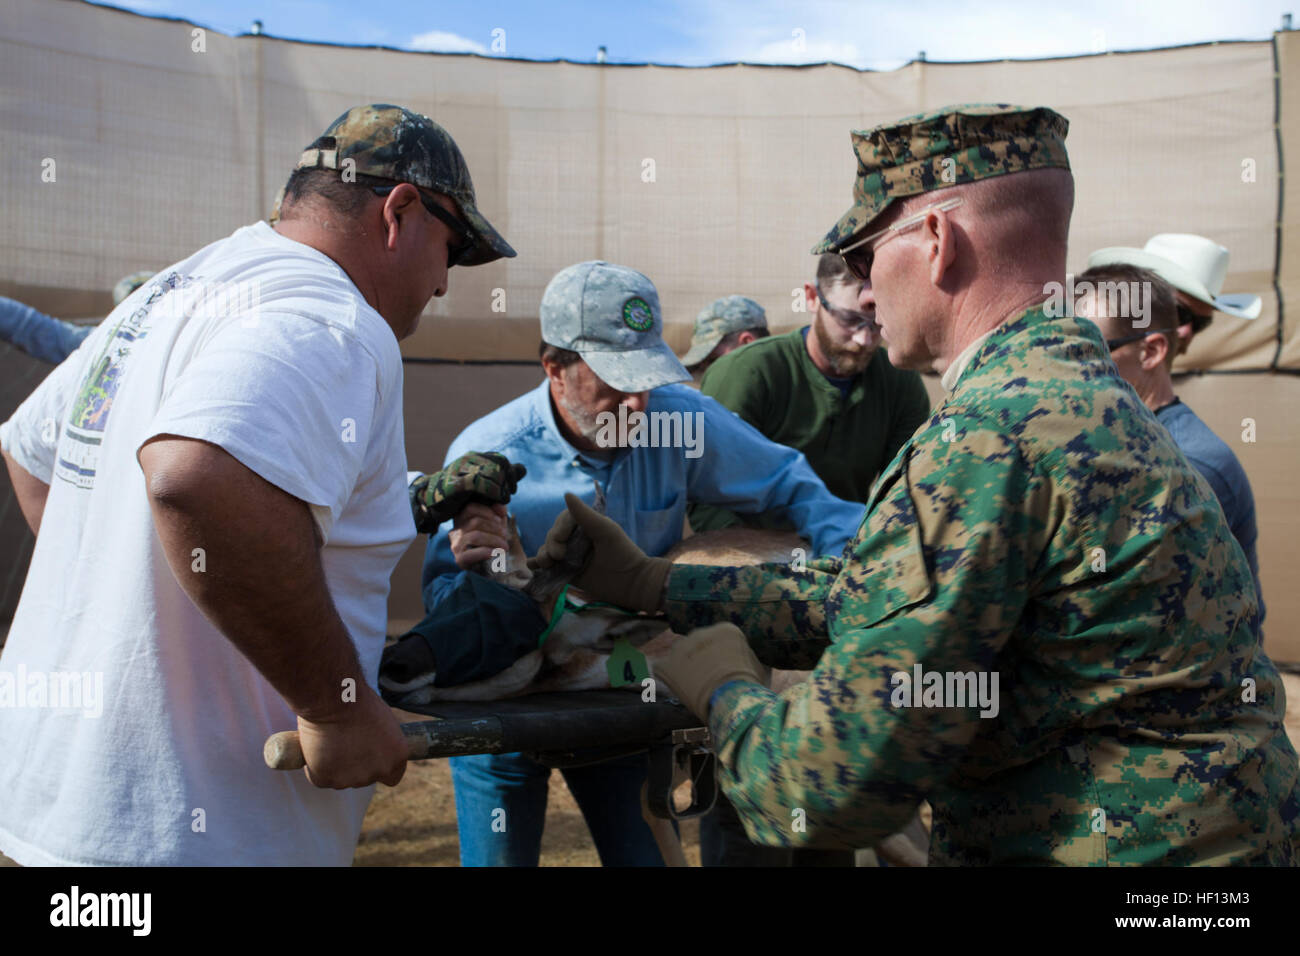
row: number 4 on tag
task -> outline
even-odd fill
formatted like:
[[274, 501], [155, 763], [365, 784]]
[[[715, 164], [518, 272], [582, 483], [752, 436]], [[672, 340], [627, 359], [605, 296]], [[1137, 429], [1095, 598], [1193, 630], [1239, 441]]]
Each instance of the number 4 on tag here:
[[639, 683], [649, 677], [648, 665], [643, 654], [631, 645], [626, 638], [620, 638], [614, 644], [607, 666], [610, 686], [615, 688]]

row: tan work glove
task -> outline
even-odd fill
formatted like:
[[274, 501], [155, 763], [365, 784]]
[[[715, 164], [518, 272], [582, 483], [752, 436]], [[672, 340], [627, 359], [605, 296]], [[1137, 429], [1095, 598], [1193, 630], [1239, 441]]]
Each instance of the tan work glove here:
[[[661, 609], [664, 586], [672, 564], [668, 559], [648, 557], [640, 550], [614, 520], [598, 513], [572, 494], [565, 494], [567, 509], [558, 516], [538, 553], [528, 560], [528, 567], [535, 571], [557, 566], [571, 566], [576, 574], [570, 581], [594, 600], [607, 602], [629, 610], [656, 612]], [[577, 528], [585, 532], [586, 542], [572, 539]]]
[[654, 675], [667, 683], [674, 695], [694, 714], [704, 720], [708, 719], [709, 700], [716, 689], [728, 681], [740, 679], [764, 685], [763, 666], [756, 657], [740, 629], [731, 623], [720, 623], [694, 630], [675, 642], [665, 657], [653, 664]]

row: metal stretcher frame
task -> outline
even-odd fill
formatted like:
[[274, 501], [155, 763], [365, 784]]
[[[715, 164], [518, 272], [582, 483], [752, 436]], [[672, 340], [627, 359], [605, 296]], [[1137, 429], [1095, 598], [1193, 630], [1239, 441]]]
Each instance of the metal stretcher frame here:
[[[428, 741], [428, 758], [491, 753], [525, 753], [547, 766], [559, 768], [581, 766], [643, 751], [650, 755], [647, 800], [652, 812], [662, 818], [683, 819], [708, 812], [717, 796], [712, 754], [707, 750], [708, 730], [677, 701], [643, 701], [639, 693], [623, 690], [594, 690], [574, 692], [537, 694], [497, 701], [475, 702], [437, 701], [419, 705], [390, 697], [390, 705], [436, 719], [419, 724]], [[675, 770], [685, 773], [692, 782], [692, 803], [683, 810], [676, 810], [672, 798]]]

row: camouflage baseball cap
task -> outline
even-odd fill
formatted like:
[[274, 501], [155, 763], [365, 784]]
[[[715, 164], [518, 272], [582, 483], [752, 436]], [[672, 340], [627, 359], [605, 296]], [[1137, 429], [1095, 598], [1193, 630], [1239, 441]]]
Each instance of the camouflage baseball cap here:
[[765, 312], [759, 304], [751, 299], [737, 295], [731, 295], [716, 300], [700, 312], [696, 319], [689, 350], [681, 359], [683, 365], [689, 368], [703, 361], [729, 333], [758, 328], [767, 329]]
[[[477, 209], [474, 190], [466, 162], [450, 134], [427, 117], [401, 107], [385, 104], [374, 104], [352, 108], [335, 120], [313, 144], [303, 151], [296, 168], [350, 169], [354, 173], [407, 183], [452, 197], [471, 233], [476, 247], [460, 264], [477, 265], [516, 255], [514, 250]], [[354, 166], [345, 165], [350, 159]]]
[[854, 204], [811, 251], [815, 254], [838, 252], [897, 199], [1009, 173], [1049, 167], [1070, 168], [1064, 143], [1069, 122], [1061, 115], [1045, 107], [1027, 108], [1002, 104], [971, 104], [949, 106], [863, 131], [850, 132], [858, 166], [853, 192]]
[[657, 290], [647, 277], [632, 269], [602, 261], [587, 261], [564, 269], [551, 280], [543, 295], [540, 310], [542, 338], [548, 344], [578, 352], [595, 374], [612, 387], [626, 393], [636, 393], [691, 379], [689, 374], [662, 338], [662, 318]]

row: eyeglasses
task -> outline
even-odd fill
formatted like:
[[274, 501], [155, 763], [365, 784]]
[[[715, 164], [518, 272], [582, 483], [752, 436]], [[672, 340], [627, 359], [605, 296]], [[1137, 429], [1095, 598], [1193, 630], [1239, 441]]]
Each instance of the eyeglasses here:
[[963, 203], [962, 197], [956, 197], [926, 207], [914, 215], [905, 218], [884, 229], [863, 238], [838, 251], [848, 271], [857, 278], [864, 281], [869, 280], [875, 250], [866, 246], [874, 240], [887, 234], [898, 234], [923, 222], [932, 211], [945, 211], [955, 208]]
[[821, 305], [842, 329], [854, 335], [863, 329], [874, 328], [876, 324], [874, 318], [865, 316], [861, 311], [841, 309], [832, 305], [827, 301], [818, 283], [815, 287], [818, 299]]
[[1182, 303], [1178, 301], [1176, 308], [1179, 326], [1191, 324], [1193, 335], [1198, 334], [1206, 328], [1212, 322], [1212, 315], [1208, 316], [1199, 315]]
[[1157, 329], [1151, 329], [1125, 337], [1113, 339], [1106, 339], [1107, 350], [1112, 351], [1127, 344], [1141, 340], [1151, 335], [1168, 333], [1177, 331], [1176, 328], [1159, 328]]
[[[429, 213], [449, 227], [457, 237], [458, 242], [449, 246], [447, 262], [448, 268], [462, 264], [476, 246], [468, 227], [425, 194], [422, 190], [416, 187], [422, 203]], [[396, 188], [398, 184], [384, 186], [372, 186], [370, 190], [379, 196], [386, 196]]]

